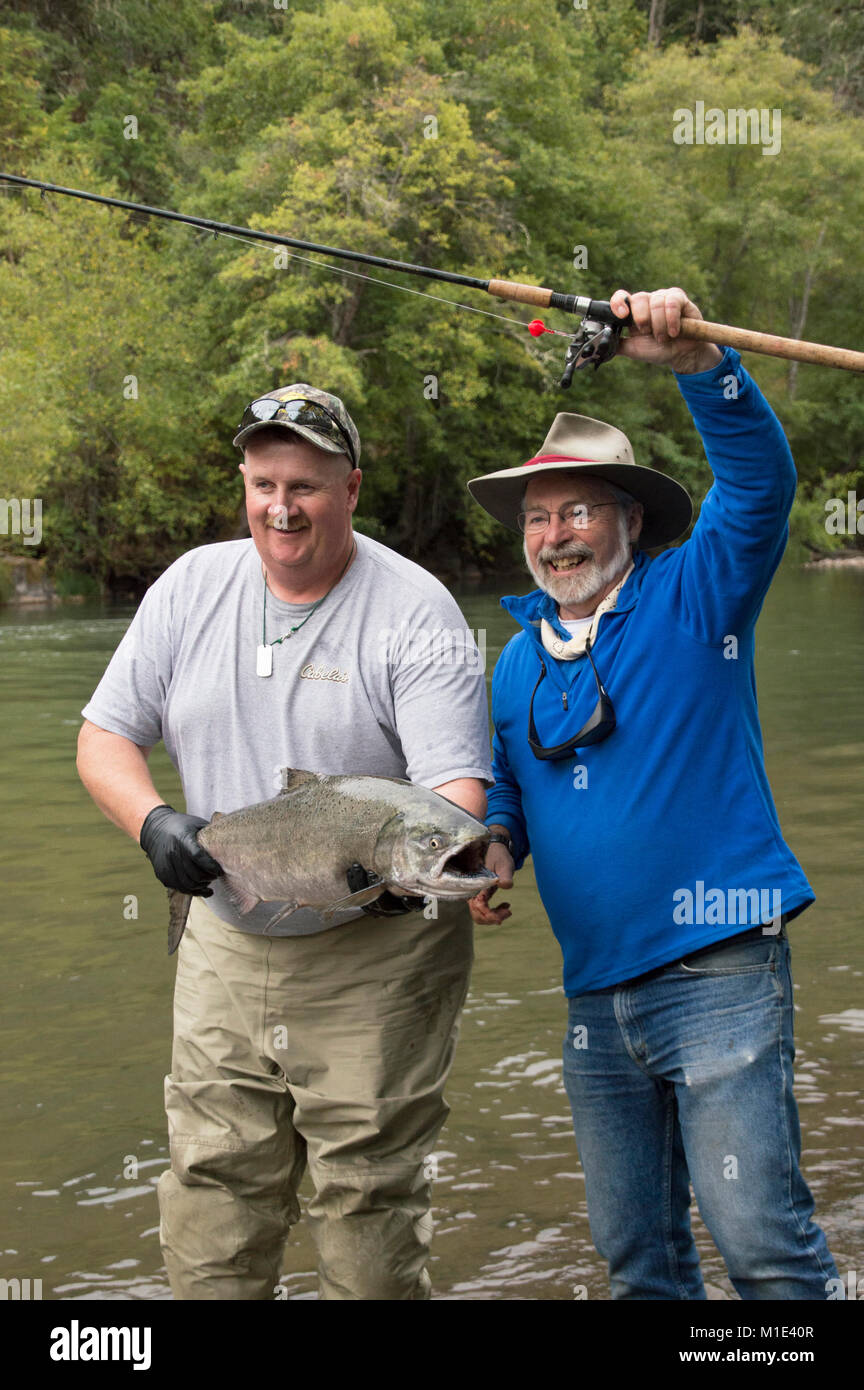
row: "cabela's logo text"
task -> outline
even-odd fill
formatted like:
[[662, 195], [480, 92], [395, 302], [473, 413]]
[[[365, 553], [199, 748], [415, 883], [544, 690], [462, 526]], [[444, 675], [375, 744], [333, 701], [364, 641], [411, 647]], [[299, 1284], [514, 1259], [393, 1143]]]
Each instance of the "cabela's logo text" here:
[[336, 667], [317, 666], [310, 663], [301, 668], [300, 678], [310, 680], [327, 680], [345, 684], [349, 679], [349, 673]]

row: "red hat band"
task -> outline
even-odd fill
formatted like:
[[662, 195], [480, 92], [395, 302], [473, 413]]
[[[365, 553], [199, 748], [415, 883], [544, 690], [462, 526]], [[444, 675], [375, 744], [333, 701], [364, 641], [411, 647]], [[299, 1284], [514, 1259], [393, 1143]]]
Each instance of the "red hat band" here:
[[552, 462], [579, 462], [600, 463], [597, 459], [578, 458], [573, 456], [569, 456], [550, 454], [544, 454], [532, 458], [526, 461], [522, 466], [528, 467], [537, 464]]

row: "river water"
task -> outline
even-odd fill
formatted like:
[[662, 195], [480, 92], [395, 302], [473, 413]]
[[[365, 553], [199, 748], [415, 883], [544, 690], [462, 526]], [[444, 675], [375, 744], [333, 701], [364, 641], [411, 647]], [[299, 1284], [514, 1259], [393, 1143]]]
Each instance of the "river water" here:
[[[2, 878], [4, 1084], [0, 1101], [0, 1277], [41, 1279], [44, 1299], [167, 1299], [170, 1295], [158, 1245], [155, 1182], [168, 1160], [161, 1080], [170, 1062], [172, 961], [165, 954], [165, 898], [140, 851], [101, 817], [79, 784], [73, 765], [79, 714], [131, 617], [131, 608], [66, 607], [37, 613], [0, 609], [0, 705], [5, 748], [0, 797], [0, 871]], [[856, 1269], [864, 1282], [864, 1008], [861, 892], [864, 795], [864, 570], [782, 568], [769, 595], [758, 631], [758, 680], [768, 768], [785, 834], [815, 888], [818, 902], [790, 927], [796, 985], [797, 1090], [803, 1130], [803, 1166], [842, 1277]], [[463, 1300], [609, 1298], [604, 1267], [590, 1240], [581, 1174], [561, 1080], [561, 1043], [565, 1022], [559, 954], [537, 895], [529, 863], [509, 897], [515, 914], [503, 927], [478, 929], [474, 980], [447, 1095], [452, 1113], [436, 1148], [432, 1273], [436, 1298]], [[469, 626], [486, 632], [488, 674], [514, 628], [490, 590], [457, 593]], [[316, 1297], [314, 1246], [301, 1221], [287, 1247], [283, 1283], [290, 1298]], [[721, 1259], [697, 1217], [695, 1225], [706, 1280], [721, 1294], [733, 1295]], [[163, 749], [151, 758], [157, 788], [170, 802], [181, 793]]]

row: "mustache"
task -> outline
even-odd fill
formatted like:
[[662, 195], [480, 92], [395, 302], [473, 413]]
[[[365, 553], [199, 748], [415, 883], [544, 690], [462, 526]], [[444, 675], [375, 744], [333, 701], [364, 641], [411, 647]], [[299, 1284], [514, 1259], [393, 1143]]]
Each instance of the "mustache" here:
[[308, 523], [304, 522], [297, 524], [288, 524], [283, 516], [267, 516], [264, 523], [265, 527], [288, 533], [297, 531], [307, 528]]
[[559, 547], [546, 546], [537, 554], [537, 563], [541, 564], [565, 558], [593, 558], [594, 551], [583, 542], [567, 542]]

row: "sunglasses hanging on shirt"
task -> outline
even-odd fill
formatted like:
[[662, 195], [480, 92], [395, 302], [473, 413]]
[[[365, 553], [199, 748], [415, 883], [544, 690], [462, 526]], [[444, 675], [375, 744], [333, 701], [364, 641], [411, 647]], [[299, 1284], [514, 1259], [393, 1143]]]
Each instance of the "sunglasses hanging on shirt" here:
[[[578, 748], [602, 742], [614, 731], [617, 721], [611, 700], [600, 679], [591, 654], [591, 645], [589, 641], [585, 649], [595, 677], [598, 700], [592, 715], [580, 731], [564, 743], [548, 748], [541, 743], [537, 733], [533, 712], [534, 700], [539, 687], [547, 673], [545, 662], [541, 661], [541, 671], [530, 698], [529, 708], [528, 743], [536, 759], [556, 761], [569, 758]], [[566, 693], [563, 698], [566, 709]]]

